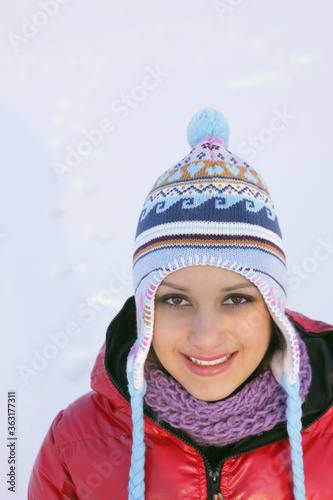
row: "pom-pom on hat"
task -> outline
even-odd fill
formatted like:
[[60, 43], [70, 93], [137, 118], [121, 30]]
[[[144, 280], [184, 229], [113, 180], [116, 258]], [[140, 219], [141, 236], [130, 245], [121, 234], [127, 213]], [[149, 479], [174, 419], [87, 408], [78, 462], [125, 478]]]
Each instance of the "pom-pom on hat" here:
[[299, 351], [297, 337], [293, 326], [285, 314], [285, 307], [287, 284], [287, 271], [281, 233], [275, 209], [266, 185], [261, 176], [245, 162], [228, 150], [229, 126], [223, 115], [214, 109], [206, 108], [197, 113], [189, 123], [187, 137], [192, 148], [188, 155], [158, 178], [145, 200], [137, 228], [133, 261], [133, 270], [137, 316], [138, 337], [128, 357], [127, 372], [131, 397], [133, 425], [133, 446], [129, 488], [130, 499], [144, 498], [144, 481], [143, 460], [144, 456], [142, 399], [145, 392], [144, 365], [152, 341], [154, 321], [154, 299], [157, 288], [167, 275], [181, 268], [198, 265], [209, 265], [227, 269], [242, 275], [255, 284], [261, 293], [272, 318], [284, 336], [286, 346], [283, 352], [279, 351], [272, 357], [271, 368], [275, 377], [283, 386], [288, 394], [288, 425], [291, 421], [293, 426], [288, 429], [291, 445], [297, 460], [293, 458], [295, 493], [296, 500], [302, 500], [304, 491], [300, 430], [301, 400], [299, 396]]
[[226, 147], [228, 147], [230, 129], [227, 121], [223, 115], [217, 111], [211, 108], [206, 108], [194, 115], [188, 126], [187, 133], [187, 138], [190, 145], [193, 148], [200, 142], [206, 138], [217, 137], [223, 141]]

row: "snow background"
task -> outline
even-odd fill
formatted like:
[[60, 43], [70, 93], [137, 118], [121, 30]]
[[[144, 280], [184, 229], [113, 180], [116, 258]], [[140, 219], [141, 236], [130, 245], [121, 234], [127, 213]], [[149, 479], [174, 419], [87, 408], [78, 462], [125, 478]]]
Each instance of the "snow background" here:
[[[54, 17], [46, 16], [46, 22], [26, 42], [14, 43], [11, 33], [20, 34], [27, 21], [45, 19], [37, 14], [48, 0], [1, 2], [0, 39], [1, 46], [0, 117], [2, 163], [0, 214], [1, 331], [3, 346], [1, 357], [1, 498], [14, 498], [7, 490], [6, 406], [7, 390], [17, 390], [18, 477], [16, 499], [26, 499], [26, 488], [33, 462], [44, 436], [57, 412], [89, 389], [91, 367], [104, 340], [106, 327], [128, 296], [132, 294], [131, 263], [134, 233], [144, 197], [157, 177], [189, 153], [185, 130], [192, 115], [204, 106], [213, 106], [225, 114], [231, 127], [230, 148], [236, 154], [248, 149], [249, 136], [268, 138], [252, 158], [243, 156], [266, 180], [277, 209], [289, 266], [302, 266], [303, 279], [296, 278], [288, 299], [288, 307], [333, 324], [330, 301], [333, 273], [333, 250], [319, 261], [313, 258], [320, 239], [333, 238], [332, 217], [333, 208], [331, 158], [333, 65], [332, 2], [302, 0], [271, 2], [260, 0], [225, 0], [228, 11], [218, 13], [212, 1], [188, 0], [163, 2], [118, 0], [62, 0]], [[72, 171], [56, 176], [54, 162], [65, 162], [68, 147], [73, 148], [106, 117], [115, 127]], [[49, 336], [63, 331], [73, 321], [79, 329], [64, 348], [51, 351], [45, 367], [24, 379], [21, 366], [32, 368], [32, 357], [53, 343]], [[128, 111], [126, 118], [111, 106], [125, 94], [137, 95], [148, 71], [158, 66], [166, 76]], [[293, 116], [280, 132], [271, 137], [264, 132], [277, 109]]]

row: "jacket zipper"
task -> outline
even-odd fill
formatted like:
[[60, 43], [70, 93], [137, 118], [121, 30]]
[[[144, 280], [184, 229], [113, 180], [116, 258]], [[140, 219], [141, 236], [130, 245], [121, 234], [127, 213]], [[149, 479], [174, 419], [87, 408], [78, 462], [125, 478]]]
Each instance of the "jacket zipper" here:
[[213, 468], [207, 464], [207, 472], [208, 470], [207, 479], [208, 479], [207, 484], [208, 495], [207, 500], [219, 500], [224, 498], [220, 487], [222, 467], [224, 463], [221, 463], [217, 468]]
[[[157, 423], [152, 416], [148, 414], [144, 410], [144, 416], [145, 416], [154, 423], [158, 425], [165, 430], [198, 452], [198, 453], [202, 458], [204, 462], [206, 472], [207, 484], [207, 491], [209, 496], [209, 489], [211, 492], [211, 498], [207, 497], [207, 500], [219, 500], [224, 498], [220, 489], [220, 485], [222, 469], [224, 461], [220, 462], [217, 468], [212, 468], [208, 459], [196, 445], [173, 432], [166, 426], [164, 426], [162, 422]], [[107, 369], [107, 372], [113, 384], [124, 398], [124, 399], [130, 403], [130, 401], [120, 385], [110, 375]]]

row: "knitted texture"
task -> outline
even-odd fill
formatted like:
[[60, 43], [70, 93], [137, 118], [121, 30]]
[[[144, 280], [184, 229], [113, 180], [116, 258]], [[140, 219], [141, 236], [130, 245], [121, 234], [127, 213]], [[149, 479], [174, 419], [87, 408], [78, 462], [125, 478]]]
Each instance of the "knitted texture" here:
[[283, 373], [282, 378], [282, 384], [288, 395], [287, 400], [287, 409], [286, 413], [287, 419], [287, 428], [289, 436], [291, 451], [292, 466], [294, 487], [294, 492], [295, 500], [305, 500], [304, 468], [303, 467], [303, 452], [301, 442], [301, 430], [302, 426], [301, 419], [302, 414], [299, 390], [300, 386], [300, 381], [298, 378], [292, 386]]
[[[232, 443], [250, 435], [254, 435], [271, 429], [278, 423], [286, 420], [287, 394], [283, 388], [275, 379], [270, 369], [264, 371], [244, 386], [242, 390], [227, 399], [212, 403], [207, 402], [197, 399], [190, 394], [170, 375], [161, 370], [153, 358], [148, 357], [145, 367], [145, 377], [147, 384], [147, 389], [144, 400], [156, 413], [158, 418], [166, 422], [175, 428], [185, 431], [197, 442], [201, 445], [209, 445], [222, 446]], [[301, 357], [300, 372], [301, 385], [300, 390], [301, 401], [304, 402], [311, 383], [311, 369], [308, 356], [304, 342], [299, 339]]]
[[128, 485], [129, 495], [129, 500], [144, 500], [145, 496], [144, 494], [145, 490], [144, 473], [145, 453], [144, 434], [143, 403], [143, 397], [146, 390], [146, 384], [145, 382], [140, 390], [135, 390], [132, 383], [130, 383], [129, 387], [131, 398], [133, 429], [133, 437], [132, 450], [130, 474], [129, 487]]

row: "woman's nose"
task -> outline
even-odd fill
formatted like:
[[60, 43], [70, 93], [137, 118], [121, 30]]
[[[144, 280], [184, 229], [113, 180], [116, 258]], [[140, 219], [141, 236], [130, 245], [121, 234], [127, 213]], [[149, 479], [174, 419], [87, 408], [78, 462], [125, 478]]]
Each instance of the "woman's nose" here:
[[225, 324], [221, 315], [216, 312], [210, 311], [201, 311], [194, 315], [193, 320], [188, 337], [188, 340], [192, 347], [193, 347], [200, 352], [205, 353], [215, 352], [222, 349], [227, 339]]

